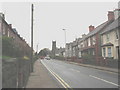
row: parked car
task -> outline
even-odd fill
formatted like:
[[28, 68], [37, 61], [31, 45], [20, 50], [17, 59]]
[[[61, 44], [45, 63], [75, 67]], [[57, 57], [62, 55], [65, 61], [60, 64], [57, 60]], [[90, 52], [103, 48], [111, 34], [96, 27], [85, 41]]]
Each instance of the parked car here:
[[48, 56], [45, 57], [46, 60], [50, 60], [50, 57]]
[[44, 59], [44, 56], [40, 56], [40, 59]]

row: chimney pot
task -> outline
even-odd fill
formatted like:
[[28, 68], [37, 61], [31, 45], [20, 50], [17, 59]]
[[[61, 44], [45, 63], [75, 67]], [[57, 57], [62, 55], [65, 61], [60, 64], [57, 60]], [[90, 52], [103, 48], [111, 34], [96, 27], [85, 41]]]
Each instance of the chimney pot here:
[[112, 11], [108, 11], [108, 21], [114, 20], [114, 12]]
[[82, 34], [82, 38], [84, 38], [86, 35], [87, 34]]
[[5, 21], [5, 15], [2, 13], [0, 13], [0, 15]]
[[115, 9], [114, 12], [114, 19], [116, 20], [120, 15], [120, 9]]
[[12, 28], [12, 24], [9, 24], [10, 28]]
[[95, 28], [94, 26], [90, 25], [89, 28], [89, 32], [93, 31]]

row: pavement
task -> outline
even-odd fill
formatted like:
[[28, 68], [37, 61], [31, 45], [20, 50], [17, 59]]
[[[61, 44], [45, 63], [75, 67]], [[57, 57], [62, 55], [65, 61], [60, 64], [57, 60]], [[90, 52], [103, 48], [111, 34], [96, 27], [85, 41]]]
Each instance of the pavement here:
[[40, 60], [37, 60], [34, 65], [34, 72], [32, 72], [28, 80], [27, 84], [25, 88], [58, 88], [61, 86], [57, 83], [59, 82], [56, 82], [49, 72], [47, 70], [41, 63]]
[[116, 73], [118, 73], [118, 69], [116, 68], [112, 68], [100, 66], [98, 66], [87, 64], [75, 63], [77, 62], [64, 61], [64, 62], [77, 65], [81, 65], [80, 66], [92, 68], [101, 70], [108, 71]]

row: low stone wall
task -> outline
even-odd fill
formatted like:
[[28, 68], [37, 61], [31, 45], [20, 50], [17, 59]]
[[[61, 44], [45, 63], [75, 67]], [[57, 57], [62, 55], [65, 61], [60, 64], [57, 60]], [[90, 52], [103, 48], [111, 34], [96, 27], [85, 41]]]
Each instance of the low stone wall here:
[[9, 60], [3, 60], [2, 65], [2, 88], [21, 88], [25, 86], [27, 81], [30, 74], [30, 60], [22, 60], [13, 59]]

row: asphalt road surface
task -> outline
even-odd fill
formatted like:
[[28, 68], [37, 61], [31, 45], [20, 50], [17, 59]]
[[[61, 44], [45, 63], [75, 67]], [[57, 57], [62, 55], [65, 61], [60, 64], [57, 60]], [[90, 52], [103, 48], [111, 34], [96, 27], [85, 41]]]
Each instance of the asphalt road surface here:
[[107, 71], [100, 70], [86, 67], [76, 65], [67, 63], [63, 61], [53, 60], [41, 60], [42, 63], [53, 76], [54, 77], [55, 77], [57, 81], [61, 83], [63, 87], [68, 88], [118, 88], [118, 74], [116, 73], [111, 72]]

